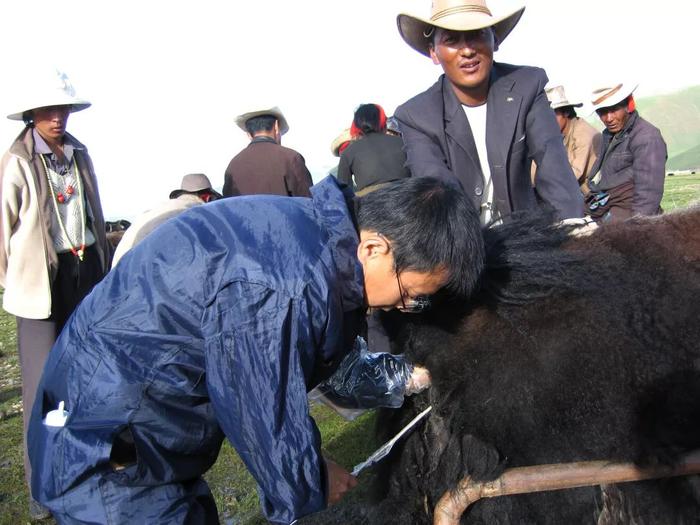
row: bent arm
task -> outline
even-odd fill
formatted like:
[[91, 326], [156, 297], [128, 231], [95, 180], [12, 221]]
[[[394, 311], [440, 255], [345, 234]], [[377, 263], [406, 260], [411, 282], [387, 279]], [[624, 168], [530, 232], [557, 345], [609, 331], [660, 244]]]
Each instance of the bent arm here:
[[666, 153], [666, 145], [659, 133], [647, 133], [629, 145], [633, 155], [633, 165], [632, 163], [634, 182], [633, 213], [643, 215], [653, 215], [658, 213], [664, 189]]
[[[206, 336], [206, 378], [212, 404], [219, 424], [258, 484], [262, 509], [269, 521], [276, 524], [287, 524], [302, 516], [323, 509], [326, 503], [326, 473], [320, 450], [320, 434], [308, 411], [305, 378], [300, 362], [299, 347], [302, 343], [296, 340], [291, 306], [285, 307], [273, 291], [261, 287], [247, 289], [240, 293], [229, 293], [231, 301], [216, 304], [216, 324], [222, 331]], [[270, 303], [281, 305], [269, 308]]]
[[313, 184], [311, 175], [305, 164], [305, 161], [302, 155], [296, 154], [291, 163], [291, 167], [288, 179], [290, 184], [291, 196], [310, 197], [310, 188]]

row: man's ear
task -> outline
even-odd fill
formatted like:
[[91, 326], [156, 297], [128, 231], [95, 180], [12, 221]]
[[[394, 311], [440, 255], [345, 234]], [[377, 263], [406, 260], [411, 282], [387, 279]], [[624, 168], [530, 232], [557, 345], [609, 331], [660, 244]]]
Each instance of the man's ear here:
[[357, 256], [361, 263], [365, 263], [369, 260], [379, 256], [388, 254], [390, 251], [390, 245], [385, 237], [374, 232], [361, 232], [361, 239], [357, 249]]
[[432, 59], [433, 64], [438, 65], [440, 65], [440, 61], [439, 58], [435, 52], [435, 50], [433, 44], [430, 44], [429, 47], [430, 58]]

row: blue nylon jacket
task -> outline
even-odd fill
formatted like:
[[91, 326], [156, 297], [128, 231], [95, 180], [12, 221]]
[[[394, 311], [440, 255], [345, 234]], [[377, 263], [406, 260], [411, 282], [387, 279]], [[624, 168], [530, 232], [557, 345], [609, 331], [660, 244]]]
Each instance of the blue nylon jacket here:
[[[255, 196], [226, 199], [192, 209], [165, 223], [129, 252], [78, 307], [49, 356], [30, 423], [29, 446], [33, 471], [32, 492], [39, 501], [54, 503], [89, 476], [107, 473], [126, 485], [153, 486], [197, 478], [214, 463], [225, 433], [257, 481], [264, 514], [274, 523], [286, 523], [325, 507], [325, 475], [320, 449], [320, 435], [308, 410], [307, 393], [327, 364], [338, 362], [352, 347], [356, 328], [348, 319], [359, 319], [364, 300], [362, 269], [356, 258], [358, 236], [341, 189], [331, 176], [312, 188], [312, 198]], [[138, 459], [137, 464], [118, 473], [110, 469], [109, 457], [114, 436], [127, 427], [133, 436]], [[65, 428], [47, 430], [40, 419], [63, 400], [69, 413]]]

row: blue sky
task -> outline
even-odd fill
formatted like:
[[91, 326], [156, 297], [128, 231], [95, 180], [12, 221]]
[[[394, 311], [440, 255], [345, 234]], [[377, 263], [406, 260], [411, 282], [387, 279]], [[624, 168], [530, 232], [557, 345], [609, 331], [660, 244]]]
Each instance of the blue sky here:
[[[0, 90], [0, 108], [3, 116], [23, 108], [14, 107], [28, 67], [58, 67], [67, 73], [79, 94], [94, 103], [91, 108], [71, 116], [68, 129], [88, 146], [96, 167], [107, 218], [132, 218], [168, 196], [187, 172], [205, 172], [217, 188], [223, 184], [223, 173], [230, 160], [248, 141], [233, 121], [235, 116], [262, 104], [280, 105], [291, 126], [282, 143], [301, 152], [317, 181], [336, 163], [330, 152], [330, 142], [351, 120], [355, 106], [371, 101], [383, 105], [389, 114], [403, 101], [432, 85], [441, 69], [408, 47], [397, 34], [395, 18], [400, 11], [429, 17], [430, 0], [320, 0], [249, 2], [238, 1], [163, 1], [25, 0], [1, 3], [0, 16], [4, 22], [0, 37], [4, 70]], [[588, 92], [602, 82], [632, 79], [639, 82], [638, 96], [668, 92], [700, 83], [700, 68], [696, 67], [698, 3], [679, 0], [668, 0], [662, 3], [640, 0], [533, 0], [527, 4], [523, 18], [495, 55], [499, 61], [545, 67], [552, 83], [564, 83], [571, 95], [587, 99]], [[5, 151], [22, 124], [4, 119], [0, 120], [0, 145]], [[510, 0], [493, 0], [488, 4], [496, 14], [520, 4]]]

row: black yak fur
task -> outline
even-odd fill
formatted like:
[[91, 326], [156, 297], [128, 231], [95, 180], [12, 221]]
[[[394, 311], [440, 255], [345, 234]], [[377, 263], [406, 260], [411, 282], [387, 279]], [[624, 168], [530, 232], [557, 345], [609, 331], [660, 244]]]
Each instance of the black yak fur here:
[[[378, 418], [380, 441], [390, 437], [428, 404], [434, 407], [430, 417], [381, 464], [373, 501], [341, 504], [299, 523], [432, 524], [434, 507], [442, 494], [468, 475], [477, 480], [493, 480], [509, 467], [593, 460], [673, 465], [682, 454], [700, 448], [700, 207], [686, 211], [603, 226], [590, 236], [570, 237], [564, 229], [551, 227], [550, 217], [523, 217], [483, 232], [487, 253], [481, 287], [466, 304], [445, 301], [423, 316], [400, 315], [392, 335], [400, 350], [432, 372], [433, 386], [426, 392], [408, 399], [400, 410], [383, 411]], [[462, 517], [463, 524], [700, 523], [700, 476], [684, 477], [484, 499], [473, 504]]]

